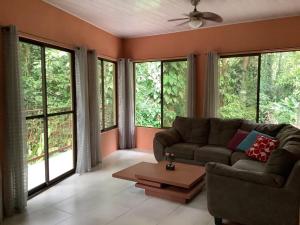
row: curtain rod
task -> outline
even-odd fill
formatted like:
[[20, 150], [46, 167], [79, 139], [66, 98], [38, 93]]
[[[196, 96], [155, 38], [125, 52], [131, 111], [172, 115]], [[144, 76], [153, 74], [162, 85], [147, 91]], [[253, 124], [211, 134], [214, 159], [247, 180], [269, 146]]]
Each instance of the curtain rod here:
[[[18, 30], [20, 31], [18, 31], [20, 35], [20, 36], [26, 38], [33, 39], [37, 41], [46, 42], [46, 43], [56, 45], [56, 46], [65, 48], [71, 50], [75, 50], [78, 46], [62, 42], [57, 41], [47, 38], [33, 34]], [[97, 54], [97, 58], [98, 57], [102, 58], [116, 61], [118, 59], [113, 57], [101, 54]]]

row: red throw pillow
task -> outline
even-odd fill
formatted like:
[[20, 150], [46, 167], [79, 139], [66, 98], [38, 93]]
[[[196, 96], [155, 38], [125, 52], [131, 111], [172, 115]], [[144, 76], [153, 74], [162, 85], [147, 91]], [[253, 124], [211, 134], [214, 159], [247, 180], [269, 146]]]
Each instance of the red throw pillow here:
[[263, 136], [259, 135], [256, 140], [256, 141], [252, 146], [246, 153], [249, 157], [260, 161], [265, 162], [267, 161], [272, 151], [276, 149], [279, 144], [279, 142], [278, 140]]
[[233, 151], [235, 151], [236, 150], [238, 145], [248, 136], [249, 132], [238, 129], [234, 136], [231, 139], [227, 145], [227, 148]]

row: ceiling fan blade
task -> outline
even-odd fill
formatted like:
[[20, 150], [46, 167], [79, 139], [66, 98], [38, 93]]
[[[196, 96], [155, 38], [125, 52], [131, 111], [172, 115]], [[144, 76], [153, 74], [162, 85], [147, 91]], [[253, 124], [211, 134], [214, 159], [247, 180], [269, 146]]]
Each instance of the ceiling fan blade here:
[[200, 16], [204, 19], [213, 21], [218, 22], [223, 22], [223, 21], [222, 17], [214, 13], [210, 12], [201, 12], [202, 16]]
[[190, 21], [190, 20], [176, 25], [177, 26], [181, 26], [189, 23]]
[[190, 19], [187, 17], [185, 18], [180, 18], [172, 19], [168, 20], [168, 22], [177, 21]]

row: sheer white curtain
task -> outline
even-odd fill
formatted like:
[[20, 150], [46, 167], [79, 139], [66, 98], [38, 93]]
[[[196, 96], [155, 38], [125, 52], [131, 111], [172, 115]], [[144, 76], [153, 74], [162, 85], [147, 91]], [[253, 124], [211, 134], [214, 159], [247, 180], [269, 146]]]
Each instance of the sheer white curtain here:
[[5, 139], [6, 143], [2, 163], [2, 202], [1, 202], [3, 211], [1, 213], [2, 219], [4, 217], [13, 215], [14, 213], [21, 212], [26, 208], [27, 200], [27, 174], [26, 151], [26, 129], [24, 109], [22, 84], [19, 72], [18, 41], [17, 31], [15, 26], [10, 26], [1, 28], [1, 32], [2, 36], [4, 57], [3, 62], [5, 81], [5, 97], [6, 103], [5, 108], [6, 130], [6, 135]]
[[187, 104], [187, 116], [191, 118], [197, 117], [196, 116], [196, 57], [194, 54], [190, 54], [187, 58], [188, 68], [188, 79], [187, 86], [188, 84], [187, 91], [187, 97], [188, 95]]
[[97, 76], [96, 60], [97, 60], [96, 54], [94, 51], [88, 52], [86, 48], [78, 48], [75, 52], [76, 87], [77, 105], [77, 161], [76, 172], [81, 174], [90, 171], [92, 167], [97, 165], [100, 161], [100, 154], [99, 156], [100, 148], [100, 141], [99, 137], [100, 133], [99, 122], [99, 113], [98, 109], [99, 105], [98, 99], [97, 86], [99, 84]]
[[97, 70], [97, 55], [95, 50], [90, 50], [92, 51], [88, 51], [88, 84], [89, 102], [90, 124], [90, 136], [91, 158], [91, 166], [94, 167], [98, 165], [101, 161], [102, 157], [100, 149], [100, 115], [99, 111], [100, 97], [100, 84], [98, 75]]
[[218, 76], [219, 78], [218, 71], [218, 65], [219, 57], [217, 53], [211, 52], [207, 54], [206, 78], [204, 108], [204, 116], [207, 117], [217, 117], [218, 115], [219, 99]]
[[133, 67], [133, 63], [129, 60], [124, 59], [120, 59], [118, 62], [118, 94], [119, 114], [118, 118], [119, 134], [119, 149], [128, 149], [135, 148], [136, 145], [135, 140], [135, 134], [134, 103], [134, 82]]

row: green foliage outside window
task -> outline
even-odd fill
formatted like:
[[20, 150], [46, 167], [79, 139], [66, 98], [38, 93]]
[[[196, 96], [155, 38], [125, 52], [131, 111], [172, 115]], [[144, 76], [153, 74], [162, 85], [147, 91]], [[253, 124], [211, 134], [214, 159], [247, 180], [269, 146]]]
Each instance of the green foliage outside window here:
[[105, 60], [99, 59], [97, 62], [97, 71], [99, 79], [99, 89], [98, 87], [99, 93], [99, 104], [100, 122], [100, 126], [101, 130], [113, 127], [117, 125], [116, 112], [116, 103], [117, 105], [116, 98], [116, 63], [107, 61]]
[[47, 101], [48, 109], [48, 113], [53, 113], [65, 111], [70, 111], [72, 108], [71, 85], [71, 57], [70, 53], [63, 51], [51, 48], [46, 48], [45, 51], [46, 69]]
[[98, 89], [99, 97], [99, 108], [100, 128], [102, 131], [103, 127], [103, 100], [102, 95], [103, 97], [102, 88], [102, 60], [97, 60], [97, 75], [99, 79], [98, 80], [99, 82], [98, 87], [99, 91]]
[[116, 72], [115, 63], [105, 61], [103, 62], [104, 70], [104, 120], [105, 128], [107, 128], [112, 127], [116, 125], [116, 95], [115, 97], [116, 90], [116, 86], [115, 88], [116, 80], [115, 82], [116, 76]]
[[19, 45], [20, 65], [20, 71], [22, 76], [25, 107], [26, 116], [39, 115], [43, 114], [43, 103], [42, 86], [41, 51], [41, 47], [36, 45], [28, 44], [21, 41]]
[[[34, 162], [38, 160], [44, 160], [45, 152], [45, 142], [44, 138], [45, 130], [43, 119], [35, 117], [38, 116], [46, 116], [42, 106], [46, 104], [43, 100], [42, 60], [42, 47], [38, 45], [32, 44], [25, 42], [19, 42], [20, 71], [24, 93], [24, 97], [27, 132], [27, 158], [29, 162]], [[50, 48], [45, 48], [46, 90], [48, 114], [68, 111], [72, 110], [71, 79], [71, 56], [69, 52], [59, 50]], [[73, 121], [72, 114], [53, 116], [47, 118], [48, 123], [49, 151], [50, 155], [54, 154], [59, 151], [63, 151], [66, 149], [72, 149], [73, 135]]]
[[154, 127], [160, 128], [161, 126], [161, 74], [161, 62], [147, 62], [143, 63], [135, 63], [135, 83], [136, 87], [135, 94], [135, 122], [137, 126]]
[[289, 52], [262, 54], [260, 94], [260, 106], [259, 121], [267, 123], [289, 123], [299, 127], [300, 125], [300, 51]]
[[222, 58], [220, 60], [219, 75], [220, 73], [219, 82], [220, 102], [219, 115], [223, 118], [243, 118], [255, 121], [257, 107], [259, 107], [259, 122], [268, 123], [289, 123], [299, 127], [300, 125], [300, 51], [293, 51], [291, 52], [279, 52], [275, 53], [261, 54], [260, 76], [259, 89], [259, 105], [257, 105], [257, 85], [259, 62], [258, 56]]
[[176, 61], [174, 62], [163, 62], [163, 121], [163, 127], [171, 127], [174, 120], [178, 116], [187, 116], [187, 61]]
[[219, 75], [220, 73], [219, 82], [219, 116], [222, 118], [243, 118], [255, 121], [256, 119], [257, 88], [257, 84], [258, 74], [257, 70], [258, 68], [258, 56], [252, 56], [250, 57], [243, 57], [221, 58], [219, 62]]
[[[186, 116], [187, 112], [187, 96], [186, 92], [187, 82], [187, 60], [183, 61], [159, 61], [153, 62], [135, 63], [135, 118], [135, 124], [138, 126], [161, 128], [159, 127], [170, 127], [176, 116]], [[163, 116], [163, 124], [160, 124]], [[163, 71], [161, 71], [161, 66], [163, 66]], [[160, 93], [162, 89], [164, 93]], [[163, 110], [163, 115], [161, 114]]]

